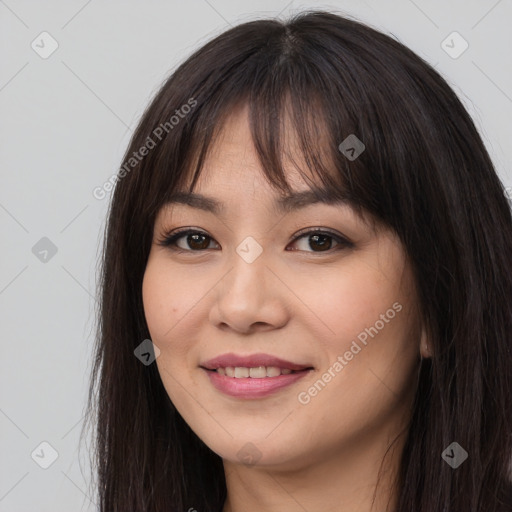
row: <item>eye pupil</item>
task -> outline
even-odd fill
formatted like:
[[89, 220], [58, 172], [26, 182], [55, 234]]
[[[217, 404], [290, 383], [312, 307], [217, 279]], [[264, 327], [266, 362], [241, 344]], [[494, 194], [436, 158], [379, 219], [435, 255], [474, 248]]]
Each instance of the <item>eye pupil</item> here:
[[320, 251], [330, 250], [332, 243], [332, 237], [325, 235], [320, 234], [310, 235], [310, 240], [309, 245], [311, 249], [315, 249], [315, 247], [311, 244], [318, 244], [317, 248], [318, 247]]
[[[188, 235], [187, 240], [187, 242], [191, 248], [196, 249], [205, 249], [209, 246], [208, 238], [207, 236], [202, 234], [196, 233], [197, 234], [192, 234]], [[200, 245], [195, 245], [197, 243]]]

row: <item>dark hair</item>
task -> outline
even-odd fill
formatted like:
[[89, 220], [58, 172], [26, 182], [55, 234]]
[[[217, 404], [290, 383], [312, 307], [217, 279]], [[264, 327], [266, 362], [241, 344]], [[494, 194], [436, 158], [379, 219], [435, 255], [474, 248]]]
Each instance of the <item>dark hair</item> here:
[[[134, 355], [134, 349], [149, 336], [142, 303], [142, 281], [152, 241], [155, 216], [170, 195], [192, 177], [192, 191], [206, 155], [224, 121], [237, 105], [249, 105], [251, 133], [265, 174], [276, 189], [289, 191], [283, 170], [283, 117], [287, 116], [295, 130], [306, 163], [330, 193], [342, 193], [358, 211], [366, 212], [398, 234], [414, 271], [422, 317], [434, 357], [420, 361], [418, 387], [400, 467], [397, 512], [492, 512], [512, 509], [509, 466], [512, 453], [512, 353], [512, 218], [505, 192], [477, 130], [455, 93], [433, 68], [401, 43], [359, 22], [330, 12], [302, 12], [288, 21], [260, 20], [237, 25], [204, 45], [174, 71], [144, 113], [127, 149], [110, 207], [102, 262], [99, 325], [88, 405], [89, 419], [95, 426], [94, 466], [97, 470], [99, 505], [102, 512], [199, 510], [220, 512], [227, 494], [222, 459], [208, 448], [187, 425], [166, 394], [155, 363], [145, 367]], [[443, 461], [441, 452], [455, 440], [469, 453], [469, 459], [455, 470]], [[352, 133], [365, 144], [364, 153], [351, 160], [337, 148]]]

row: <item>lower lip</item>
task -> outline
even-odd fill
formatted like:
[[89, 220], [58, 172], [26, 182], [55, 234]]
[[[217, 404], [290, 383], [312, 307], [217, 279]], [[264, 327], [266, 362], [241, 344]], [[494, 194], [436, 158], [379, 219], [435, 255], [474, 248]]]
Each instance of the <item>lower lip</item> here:
[[238, 378], [222, 375], [215, 371], [203, 369], [207, 374], [214, 387], [225, 394], [239, 398], [248, 399], [265, 397], [279, 390], [296, 382], [308, 374], [310, 370], [305, 370], [294, 373], [280, 375], [276, 377], [256, 378]]

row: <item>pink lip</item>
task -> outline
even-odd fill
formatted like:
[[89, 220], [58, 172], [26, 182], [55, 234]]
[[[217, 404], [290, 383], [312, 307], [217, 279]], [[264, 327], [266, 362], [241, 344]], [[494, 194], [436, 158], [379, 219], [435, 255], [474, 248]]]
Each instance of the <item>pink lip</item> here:
[[[225, 394], [239, 398], [246, 399], [263, 398], [299, 380], [309, 373], [309, 370], [304, 370], [289, 374], [263, 378], [238, 378], [222, 375], [215, 371], [208, 370], [204, 368], [203, 369], [207, 374], [213, 386]], [[268, 365], [272, 367], [278, 365]]]
[[261, 366], [271, 366], [278, 367], [282, 369], [287, 369], [299, 371], [308, 368], [312, 368], [312, 365], [303, 365], [294, 363], [266, 354], [260, 353], [252, 355], [244, 356], [231, 353], [226, 353], [202, 363], [200, 366], [205, 369], [214, 370], [221, 367], [242, 367], [253, 368]]

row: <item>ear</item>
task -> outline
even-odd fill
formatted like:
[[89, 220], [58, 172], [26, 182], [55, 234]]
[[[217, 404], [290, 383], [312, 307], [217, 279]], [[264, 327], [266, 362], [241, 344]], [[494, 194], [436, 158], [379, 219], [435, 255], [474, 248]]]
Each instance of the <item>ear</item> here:
[[420, 354], [422, 358], [428, 358], [432, 357], [431, 347], [429, 343], [428, 342], [426, 332], [424, 328], [422, 326], [420, 341]]

